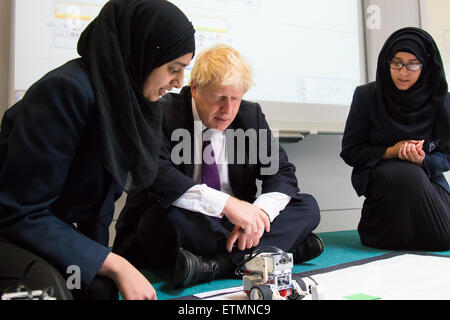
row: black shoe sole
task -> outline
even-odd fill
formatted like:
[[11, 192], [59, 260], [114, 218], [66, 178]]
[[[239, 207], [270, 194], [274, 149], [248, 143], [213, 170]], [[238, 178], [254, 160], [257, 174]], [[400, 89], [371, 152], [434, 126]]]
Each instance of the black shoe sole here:
[[[297, 245], [296, 251], [294, 254], [294, 264], [299, 264], [304, 262], [309, 261], [317, 257], [323, 253], [324, 247], [323, 242], [321, 238], [315, 234], [311, 233], [302, 243]], [[307, 248], [301, 248], [306, 247]]]

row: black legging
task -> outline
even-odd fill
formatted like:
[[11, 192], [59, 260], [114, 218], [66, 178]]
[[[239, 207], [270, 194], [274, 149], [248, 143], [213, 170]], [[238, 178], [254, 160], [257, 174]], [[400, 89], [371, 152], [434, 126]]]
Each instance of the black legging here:
[[423, 168], [410, 162], [398, 160], [383, 161], [371, 172], [370, 181], [370, 187], [363, 206], [361, 219], [358, 226], [358, 230], [362, 243], [368, 246], [384, 249], [403, 250], [450, 251], [450, 196], [444, 188], [430, 180]]
[[75, 289], [69, 290], [67, 285], [66, 280], [58, 270], [45, 260], [31, 252], [9, 242], [0, 241], [0, 292], [14, 292], [19, 284], [26, 286], [28, 290], [41, 290], [49, 288], [48, 293], [59, 300], [113, 300], [118, 299], [118, 290], [115, 284], [111, 279], [101, 276], [96, 276], [87, 290], [79, 290]]

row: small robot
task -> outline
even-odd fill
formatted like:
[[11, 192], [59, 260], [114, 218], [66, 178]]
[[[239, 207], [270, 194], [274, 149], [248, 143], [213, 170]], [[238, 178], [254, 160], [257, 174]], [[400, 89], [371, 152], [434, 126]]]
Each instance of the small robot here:
[[246, 255], [245, 259], [236, 270], [236, 273], [243, 276], [243, 287], [250, 300], [300, 300], [311, 294], [313, 300], [319, 300], [317, 283], [314, 280], [305, 282], [304, 280], [298, 277], [296, 279], [292, 279], [293, 257], [291, 253], [287, 253], [278, 248], [270, 246], [256, 249], [251, 255]]

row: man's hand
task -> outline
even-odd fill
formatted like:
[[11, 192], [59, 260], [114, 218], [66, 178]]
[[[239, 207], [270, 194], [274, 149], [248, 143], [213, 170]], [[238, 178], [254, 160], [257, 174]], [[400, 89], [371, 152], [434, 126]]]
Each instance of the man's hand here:
[[230, 253], [234, 243], [238, 240], [238, 245], [240, 250], [244, 250], [246, 248], [250, 248], [257, 245], [264, 232], [264, 230], [268, 232], [270, 231], [270, 220], [267, 214], [257, 206], [244, 201], [239, 200], [233, 197], [229, 197], [224, 207], [223, 214], [236, 226], [228, 238], [227, 243], [227, 249]]
[[157, 299], [155, 290], [148, 280], [132, 265], [124, 258], [114, 253], [109, 253], [98, 273], [98, 274], [106, 276], [112, 279], [116, 284], [123, 298], [127, 300], [155, 300]]
[[[236, 241], [238, 241], [238, 246], [239, 250], [245, 250], [247, 247], [250, 248], [253, 246], [253, 240], [250, 236], [245, 234], [242, 229], [238, 226], [235, 226], [234, 228], [228, 237], [226, 245], [226, 251], [231, 252]], [[259, 243], [259, 239], [258, 238], [257, 243]]]
[[227, 217], [230, 222], [239, 227], [243, 230], [245, 234], [251, 234], [266, 230], [268, 233], [270, 230], [270, 221], [266, 213], [257, 206], [230, 196], [227, 201], [223, 210], [223, 214]]
[[229, 234], [226, 245], [227, 252], [231, 252], [236, 241], [238, 242], [238, 246], [237, 244], [238, 249], [242, 251], [242, 250], [249, 249], [258, 245], [263, 233], [251, 234], [245, 234], [242, 229], [238, 226], [235, 226], [231, 233]]

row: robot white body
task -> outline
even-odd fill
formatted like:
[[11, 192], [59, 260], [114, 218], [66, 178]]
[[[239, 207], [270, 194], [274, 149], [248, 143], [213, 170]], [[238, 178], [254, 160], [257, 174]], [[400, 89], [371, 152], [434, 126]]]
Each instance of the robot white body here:
[[302, 299], [307, 295], [311, 293], [313, 299], [318, 299], [317, 288], [317, 284], [311, 284], [308, 286], [300, 278], [302, 288], [297, 280], [292, 279], [293, 258], [291, 253], [262, 253], [245, 263], [245, 267], [246, 271], [243, 277], [243, 286], [244, 290], [248, 295], [250, 300], [298, 300]]

